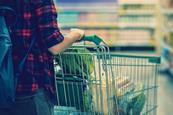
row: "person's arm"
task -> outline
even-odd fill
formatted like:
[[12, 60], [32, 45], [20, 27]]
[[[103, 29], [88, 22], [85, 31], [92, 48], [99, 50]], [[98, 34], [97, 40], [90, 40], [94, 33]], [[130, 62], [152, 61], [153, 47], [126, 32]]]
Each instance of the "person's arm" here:
[[81, 39], [84, 34], [84, 31], [79, 29], [72, 29], [70, 33], [66, 35], [65, 36], [64, 40], [60, 43], [49, 48], [49, 50], [52, 54], [56, 55], [56, 54], [61, 52], [68, 48], [75, 42]]
[[56, 54], [60, 52], [65, 50], [67, 48], [71, 46], [75, 41], [80, 40], [84, 33], [84, 31], [79, 29], [74, 29], [70, 31], [71, 32], [64, 37], [61, 33], [58, 27], [57, 20], [57, 12], [55, 6], [53, 2], [53, 0], [35, 0], [35, 8], [37, 19], [39, 31], [39, 34], [46, 47], [52, 54]]

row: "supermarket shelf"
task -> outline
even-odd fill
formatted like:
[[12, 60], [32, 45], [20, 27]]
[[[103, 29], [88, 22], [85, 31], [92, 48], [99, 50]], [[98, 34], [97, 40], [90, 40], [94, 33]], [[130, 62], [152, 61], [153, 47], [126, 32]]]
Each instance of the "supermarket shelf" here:
[[60, 26], [61, 29], [66, 29], [75, 28], [88, 29], [105, 29], [114, 30], [119, 28], [115, 25], [99, 25], [97, 26], [93, 25], [95, 26], [89, 25], [82, 25], [84, 26], [80, 25], [69, 25], [67, 26]]
[[[156, 51], [156, 47], [154, 43], [150, 42], [151, 43], [125, 43], [124, 41], [123, 45], [121, 42], [120, 44], [118, 40], [117, 42], [112, 45], [109, 45], [108, 43], [108, 45], [110, 49], [110, 51], [121, 51], [125, 52], [127, 51], [130, 52], [128, 51], [137, 52], [139, 51], [140, 52], [146, 52], [144, 51], [149, 52], [155, 52]], [[90, 44], [88, 44], [88, 42], [85, 43], [88, 45], [94, 46]], [[92, 48], [92, 47], [91, 46], [90, 50], [95, 50], [93, 49]]]
[[[112, 4], [108, 3], [91, 3], [93, 4], [89, 3], [84, 3], [86, 4], [81, 3], [81, 4], [74, 5], [70, 4], [58, 4], [57, 8], [59, 12], [64, 12], [68, 11], [77, 12], [97, 12], [97, 13], [101, 12], [105, 12], [109, 13], [110, 11], [110, 13], [118, 11], [117, 10], [117, 4], [115, 3], [110, 3]], [[109, 6], [111, 7], [106, 7]], [[60, 5], [60, 9], [59, 7]]]
[[[153, 37], [152, 36], [155, 36], [157, 28], [157, 23], [156, 21], [157, 17], [156, 13], [157, 7], [159, 4], [159, 0], [120, 0], [119, 3], [119, 12], [118, 10], [119, 20], [118, 27], [122, 29], [127, 29], [142, 30], [149, 31], [151, 32], [151, 38]], [[120, 44], [120, 46], [124, 46], [119, 48], [122, 50], [133, 51], [153, 51], [157, 50], [156, 47], [155, 39], [148, 39], [148, 41], [146, 41], [141, 38], [142, 39], [138, 39], [138, 41], [134, 39], [131, 40], [129, 44], [125, 45]], [[124, 42], [122, 41], [121, 41], [122, 43]], [[150, 43], [151, 42], [153, 43]]]
[[155, 15], [155, 11], [153, 11], [147, 10], [149, 11], [145, 10], [120, 10], [119, 12], [118, 10], [118, 15], [123, 16], [121, 15], [130, 16], [146, 16], [144, 17], [149, 16], [147, 17], [154, 16]]
[[155, 26], [150, 25], [146, 26], [148, 25], [144, 26], [146, 25], [134, 25], [130, 24], [132, 25], [119, 25], [118, 27], [122, 29], [133, 29], [146, 30], [155, 30]]
[[163, 9], [162, 12], [163, 13], [166, 15], [173, 15], [173, 9]]
[[100, 10], [94, 9], [92, 9], [88, 10], [84, 9], [81, 11], [80, 9], [76, 10], [68, 9], [61, 9], [59, 12], [59, 14], [64, 13], [68, 14], [75, 13], [81, 14], [82, 13], [91, 13], [89, 12], [95, 13], [99, 13], [97, 14], [102, 13], [107, 13], [105, 14], [109, 13], [114, 14], [118, 13], [120, 15], [135, 15], [139, 16], [137, 15], [141, 16], [139, 15], [149, 16], [147, 15], [151, 16], [155, 15], [155, 11], [153, 10], [121, 10], [117, 11], [116, 9], [109, 8], [111, 9], [103, 9], [105, 10], [101, 9]]
[[73, 9], [61, 9], [57, 12], [60, 13], [80, 13], [78, 14], [83, 13], [91, 13], [89, 12], [95, 13], [99, 13], [97, 14], [102, 13], [117, 13], [117, 10], [115, 9], [103, 9], [105, 10], [101, 9], [100, 10], [94, 9], [89, 9], [91, 10], [83, 9], [84, 10], [76, 9], [71, 10]]
[[[148, 39], [148, 41], [138, 39], [140, 43], [137, 43], [137, 42], [133, 36], [137, 34], [132, 34], [132, 36], [124, 36], [128, 38], [127, 39], [127, 40], [131, 40], [131, 43], [127, 43], [123, 42], [125, 44], [121, 44], [116, 41], [118, 37], [122, 40], [125, 39], [123, 35], [119, 36], [122, 32], [118, 30], [122, 30], [124, 32], [127, 30], [131, 30], [134, 32], [136, 32], [132, 30], [141, 30], [145, 32], [146, 32], [149, 37], [147, 38], [153, 37], [153, 34], [155, 34], [156, 26], [155, 15], [156, 17], [156, 5], [158, 4], [158, 0], [119, 0], [117, 5], [113, 4], [108, 4], [110, 5], [96, 3], [96, 4], [91, 3], [87, 4], [73, 5], [69, 4], [63, 4], [65, 5], [60, 4], [61, 7], [59, 11], [59, 14], [65, 14], [59, 19], [63, 19], [61, 23], [60, 28], [64, 30], [64, 31], [68, 31], [71, 28], [78, 28], [85, 29], [87, 33], [88, 32], [96, 31], [97, 34], [102, 36], [106, 40], [109, 45], [111, 51], [154, 51], [156, 50], [156, 46], [155, 44], [151, 44], [150, 41], [154, 41], [156, 40]], [[71, 17], [72, 20], [67, 20], [66, 15], [67, 17], [72, 16]], [[105, 35], [109, 35], [109, 39], [106, 39]], [[102, 19], [100, 20], [95, 20], [97, 19]], [[72, 15], [68, 15], [71, 13]], [[145, 20], [142, 18], [146, 18]], [[107, 31], [112, 30], [109, 32]], [[143, 39], [143, 37], [140, 38]], [[103, 18], [106, 17], [105, 19]], [[135, 40], [134, 42], [132, 41]]]
[[117, 14], [121, 17], [154, 17], [154, 14], [146, 14], [138, 13], [140, 14], [134, 13], [135, 14], [130, 13], [132, 14], [128, 13], [130, 14]]
[[168, 28], [164, 29], [166, 31], [164, 32], [169, 32], [173, 33], [173, 28]]
[[163, 58], [162, 66], [166, 67], [162, 69], [164, 69], [164, 70], [168, 71], [171, 76], [173, 76], [173, 63], [172, 59], [173, 51], [173, 47], [169, 46], [168, 44], [163, 41], [161, 41], [162, 51], [162, 60]]
[[142, 13], [138, 12], [132, 13], [127, 12], [129, 13], [120, 13], [117, 15], [122, 16], [128, 16], [131, 17], [131, 16], [135, 17], [133, 16], [138, 17], [153, 17], [155, 14], [151, 12], [152, 13], [146, 13], [140, 12]]
[[173, 47], [169, 46], [168, 44], [163, 41], [161, 41], [161, 43], [162, 47], [173, 53]]
[[146, 5], [152, 5], [159, 4], [159, 1], [157, 0], [120, 0], [119, 3], [119, 5], [124, 5], [131, 4], [129, 5], [136, 4], [139, 5], [137, 4]]
[[145, 30], [154, 31], [155, 29], [155, 27], [149, 26], [124, 26], [110, 25], [99, 25], [97, 26], [93, 25], [95, 26], [89, 25], [83, 25], [85, 26], [77, 25], [71, 25], [65, 26], [67, 25], [61, 25], [60, 28], [63, 29], [77, 28], [86, 29], [101, 29], [116, 30]]

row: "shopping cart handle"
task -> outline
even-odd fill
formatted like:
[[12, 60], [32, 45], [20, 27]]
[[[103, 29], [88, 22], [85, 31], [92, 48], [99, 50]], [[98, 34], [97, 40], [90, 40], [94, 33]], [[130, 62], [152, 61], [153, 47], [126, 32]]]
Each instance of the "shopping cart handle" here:
[[87, 41], [95, 43], [96, 45], [100, 45], [103, 41], [101, 38], [96, 35], [84, 35], [84, 37], [80, 40], [83, 41]]

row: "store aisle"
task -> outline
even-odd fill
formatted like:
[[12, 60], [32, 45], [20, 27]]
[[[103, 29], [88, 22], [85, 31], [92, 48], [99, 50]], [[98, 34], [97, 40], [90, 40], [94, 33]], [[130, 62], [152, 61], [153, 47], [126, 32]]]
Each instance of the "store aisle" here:
[[158, 114], [156, 115], [173, 115], [173, 77], [171, 77], [167, 75], [162, 74], [160, 75], [159, 76], [159, 81], [158, 79], [159, 84], [158, 95]]

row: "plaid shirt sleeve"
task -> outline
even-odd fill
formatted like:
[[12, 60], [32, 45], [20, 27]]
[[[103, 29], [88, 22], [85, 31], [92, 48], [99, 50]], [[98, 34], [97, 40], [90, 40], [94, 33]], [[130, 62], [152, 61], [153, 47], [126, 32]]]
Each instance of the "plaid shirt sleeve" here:
[[38, 27], [41, 35], [39, 35], [43, 38], [43, 42], [46, 44], [47, 48], [49, 48], [63, 41], [64, 38], [60, 31], [58, 27], [57, 20], [57, 11], [54, 4], [53, 0], [38, 0], [42, 2], [36, 2], [38, 3], [34, 6], [36, 7], [35, 10], [38, 23]]

